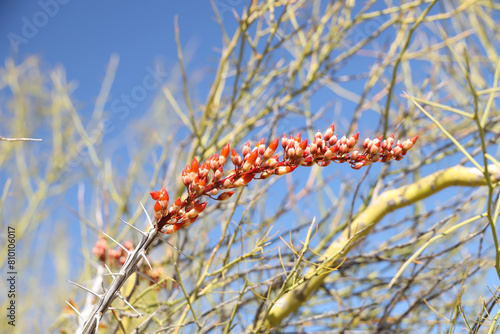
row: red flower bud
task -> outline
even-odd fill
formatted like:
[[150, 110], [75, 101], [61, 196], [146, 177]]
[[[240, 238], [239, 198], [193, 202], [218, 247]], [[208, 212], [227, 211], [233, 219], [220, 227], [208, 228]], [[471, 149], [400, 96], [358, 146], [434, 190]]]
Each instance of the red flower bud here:
[[356, 144], [358, 140], [359, 134], [359, 132], [358, 132], [347, 140], [347, 145], [349, 148], [353, 148]]
[[251, 152], [250, 143], [251, 142], [247, 141], [243, 148], [242, 153], [243, 157], [245, 157]]
[[392, 153], [394, 156], [398, 156], [402, 153], [403, 149], [401, 147], [397, 146], [393, 149]]
[[359, 162], [355, 164], [352, 166], [352, 168], [357, 170], [364, 166], [363, 162]]
[[206, 185], [206, 180], [207, 182], [206, 178], [204, 178], [200, 180], [199, 185], [203, 187], [207, 186]]
[[[380, 149], [378, 145], [377, 147], [374, 143], [370, 149], [370, 152], [368, 152], [372, 155], [376, 155], [375, 154], [379, 153]], [[375, 142], [378, 139], [374, 139]], [[380, 143], [381, 142], [377, 143], [380, 144]]]
[[260, 179], [265, 179], [269, 178], [272, 174], [272, 172], [270, 171], [265, 171], [263, 172], [262, 172], [259, 178]]
[[191, 172], [196, 173], [198, 173], [199, 165], [199, 164], [196, 158], [194, 156], [193, 158], [193, 162], [192, 160], [191, 166], [190, 168]]
[[204, 202], [206, 203], [196, 205], [196, 206], [189, 210], [185, 215], [186, 218], [192, 218], [196, 217], [199, 213], [203, 211], [207, 204], [207, 202]]
[[206, 207], [208, 203], [209, 202], [206, 202], [196, 205], [194, 209], [199, 213], [203, 212]]
[[370, 139], [368, 138], [366, 138], [363, 142], [363, 146], [365, 149], [369, 149], [368, 148], [370, 142]]
[[191, 180], [189, 176], [185, 175], [183, 175], [182, 178], [182, 180], [185, 186], [187, 187], [191, 182]]
[[229, 191], [222, 193], [218, 196], [216, 200], [217, 200], [221, 201], [226, 200], [231, 197], [234, 193], [234, 191]]
[[223, 187], [226, 188], [232, 187], [231, 186], [232, 184], [230, 179], [228, 178], [226, 178], [223, 183]]
[[394, 134], [393, 134], [387, 139], [388, 143], [388, 146], [392, 146], [394, 143]]
[[325, 160], [331, 160], [331, 159], [333, 155], [333, 153], [329, 148], [324, 155], [323, 158]]
[[332, 146], [336, 144], [337, 142], [337, 135], [332, 136], [329, 140], [329, 145]]
[[264, 138], [262, 138], [261, 141], [258, 142], [256, 146], [258, 151], [259, 156], [260, 155], [263, 155], [265, 153], [266, 149]]
[[223, 169], [224, 168], [220, 167], [216, 170], [218, 171], [215, 171], [214, 176], [214, 181], [219, 181], [221, 178], [223, 173]]
[[295, 166], [281, 166], [277, 168], [276, 167], [275, 174], [279, 175], [283, 175], [291, 172], [297, 167]]
[[269, 148], [274, 151], [277, 149], [279, 141], [279, 138], [277, 138], [269, 144]]
[[285, 148], [286, 150], [286, 148], [288, 145], [288, 140], [285, 134], [284, 134], [281, 140], [281, 144], [284, 150]]
[[223, 148], [221, 152], [221, 156], [222, 156], [227, 159], [227, 158], [229, 154], [229, 152], [230, 146], [228, 142]]
[[242, 160], [241, 156], [237, 153], [235, 149], [233, 148], [231, 155], [231, 159], [233, 164], [237, 167], [241, 166]]
[[310, 150], [312, 155], [316, 155], [318, 151], [317, 146], [315, 143], [312, 143], [310, 146]]
[[318, 149], [318, 153], [321, 153], [322, 152], [324, 147], [325, 147], [325, 143], [322, 139], [318, 138], [315, 141], [315, 143]]
[[[213, 154], [215, 155], [210, 159], [210, 168], [213, 170], [217, 170], [219, 167], [219, 158], [217, 154]], [[224, 158], [222, 155], [221, 157], [224, 159]]]
[[304, 151], [307, 148], [308, 144], [308, 139], [306, 139], [299, 144], [299, 148]]
[[409, 150], [413, 145], [413, 143], [409, 140], [405, 140], [403, 143], [403, 150]]
[[163, 232], [161, 233], [167, 234], [171, 234], [175, 232], [174, 228], [173, 226], [175, 225], [167, 225], [165, 229], [161, 231]]
[[418, 137], [418, 135], [416, 136], [406, 140], [403, 142], [402, 147], [405, 151], [409, 150], [413, 146], [416, 141]]
[[247, 184], [251, 181], [252, 181], [255, 175], [256, 174], [246, 174], [244, 175], [233, 183], [234, 188], [235, 187], [239, 187], [243, 186]]
[[324, 136], [324, 140], [327, 141], [331, 140], [330, 139], [333, 135], [333, 130], [331, 125], [325, 132]]
[[202, 166], [199, 170], [199, 174], [200, 178], [204, 178], [208, 175], [210, 168], [210, 164], [207, 160]]
[[275, 157], [270, 158], [267, 162], [270, 168], [275, 168], [277, 166], [279, 157], [277, 156], [273, 156]]
[[270, 158], [274, 153], [278, 145], [279, 139], [280, 138], [276, 138], [273, 142], [271, 142], [269, 146], [265, 151], [263, 155], [263, 160], [266, 160]]
[[247, 171], [251, 169], [253, 166], [258, 155], [258, 151], [256, 150], [254, 150], [248, 157], [245, 162], [243, 166], [243, 171]]
[[218, 159], [218, 164], [219, 166], [223, 166], [225, 163], [227, 159], [225, 159], [227, 158], [221, 155]]

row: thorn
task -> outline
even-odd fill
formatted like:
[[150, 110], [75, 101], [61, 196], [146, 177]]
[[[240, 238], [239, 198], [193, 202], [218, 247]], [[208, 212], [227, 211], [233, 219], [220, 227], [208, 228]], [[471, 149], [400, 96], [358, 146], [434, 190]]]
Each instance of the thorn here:
[[144, 274], [137, 270], [136, 269], [135, 273], [149, 280], [155, 284], [159, 286], [161, 286], [158, 283], [148, 276]]
[[130, 255], [130, 251], [123, 246], [118, 242], [108, 235], [106, 233], [102, 232], [103, 234], [113, 241], [125, 251], [126, 251], [126, 253]]
[[112, 277], [117, 276], [123, 276], [126, 274], [122, 273], [107, 273], [109, 274], [104, 274], [104, 276], [114, 276]]
[[143, 236], [147, 236], [148, 235], [144, 232], [140, 230], [134, 226], [130, 224], [124, 220], [120, 218], [119, 218], [122, 222], [136, 230], [138, 232], [142, 234]]
[[170, 246], [178, 252], [187, 258], [190, 258], [185, 254], [179, 249], [175, 246], [169, 242], [163, 239], [159, 239], [164, 242]]
[[104, 265], [107, 270], [108, 270], [109, 274], [113, 275], [112, 274], [112, 273], [109, 267], [105, 264]]
[[114, 282], [115, 279], [115, 276], [123, 276], [126, 274], [124, 273], [115, 273], [111, 272], [110, 268], [105, 264], [104, 265], [107, 269], [109, 273], [108, 274], [104, 274], [104, 276], [112, 276]]
[[65, 301], [77, 314], [82, 320], [85, 320], [81, 314], [72, 304], [67, 301]]
[[148, 259], [147, 258], [145, 251], [146, 250], [142, 250], [142, 252], [140, 254], [147, 263], [151, 270], [151, 271], [153, 270], [151, 265]]
[[95, 317], [96, 321], [96, 325], [95, 329], [96, 333], [98, 333], [99, 323], [100, 322], [99, 319], [98, 315], [96, 313]]
[[69, 280], [65, 280], [68, 282], [80, 288], [85, 290], [86, 291], [99, 298], [100, 300], [102, 297], [102, 295], [100, 295], [85, 287], [77, 283], [73, 282]]
[[121, 299], [132, 309], [142, 318], [143, 318], [141, 314], [124, 298], [118, 293], [117, 292], [117, 296]]
[[150, 229], [154, 228], [154, 224], [153, 224], [151, 219], [147, 211], [141, 202], [140, 203], [140, 204], [147, 217], [149, 224]]

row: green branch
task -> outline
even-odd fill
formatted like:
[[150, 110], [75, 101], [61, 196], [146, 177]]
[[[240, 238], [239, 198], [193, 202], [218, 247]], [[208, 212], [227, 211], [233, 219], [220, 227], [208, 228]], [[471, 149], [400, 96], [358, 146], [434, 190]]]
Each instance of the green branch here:
[[[324, 255], [324, 260], [322, 264], [304, 276], [301, 284], [294, 287], [277, 302], [272, 307], [266, 318], [263, 326], [267, 328], [277, 326], [287, 316], [298, 309], [315, 291], [319, 289], [325, 279], [343, 259], [359, 240], [367, 236], [370, 232], [385, 215], [400, 208], [410, 205], [420, 200], [428, 197], [448, 187], [455, 186], [465, 186], [472, 187], [483, 186], [487, 184], [483, 174], [477, 169], [473, 167], [454, 166], [445, 170], [439, 171], [412, 184], [388, 191], [375, 198], [370, 204], [350, 225], [356, 229], [356, 233], [351, 233], [351, 238], [348, 237], [349, 233], [347, 229], [329, 246]], [[487, 166], [491, 172], [493, 182], [500, 182], [500, 168], [495, 165]]]

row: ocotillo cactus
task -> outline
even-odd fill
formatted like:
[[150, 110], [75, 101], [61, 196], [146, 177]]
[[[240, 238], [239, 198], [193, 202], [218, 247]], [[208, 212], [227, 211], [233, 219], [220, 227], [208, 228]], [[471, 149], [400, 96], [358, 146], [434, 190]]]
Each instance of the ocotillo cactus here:
[[[150, 224], [148, 230], [144, 232], [125, 222], [144, 236], [134, 249], [123, 246], [107, 235], [106, 236], [123, 248], [119, 255], [127, 255], [119, 272], [113, 273], [107, 268], [114, 279], [104, 294], [98, 294], [78, 284], [72, 283], [91, 293], [99, 299], [92, 309], [78, 313], [83, 320], [78, 333], [95, 333], [100, 321], [115, 298], [120, 298], [132, 309], [142, 316], [127, 300], [120, 295], [119, 290], [130, 276], [137, 271], [137, 265], [143, 258], [147, 263], [146, 251], [160, 233], [171, 234], [194, 223], [209, 202], [200, 202], [201, 197], [205, 196], [220, 201], [229, 199], [234, 193], [231, 189], [241, 187], [256, 179], [265, 179], [275, 175], [281, 175], [293, 172], [299, 166], [311, 166], [315, 164], [324, 168], [333, 162], [338, 163], [348, 162], [352, 168], [358, 169], [376, 162], [386, 162], [392, 160], [401, 160], [409, 149], [415, 144], [418, 136], [395, 142], [393, 135], [384, 140], [380, 137], [371, 140], [367, 138], [363, 141], [362, 148], [355, 149], [360, 133], [348, 137], [343, 136], [339, 139], [334, 132], [334, 124], [322, 134], [319, 130], [309, 144], [308, 139], [302, 140], [299, 132], [295, 137], [283, 135], [281, 139], [277, 138], [266, 146], [263, 138], [252, 148], [249, 142], [244, 145], [241, 156], [233, 149], [231, 155], [231, 161], [235, 167], [224, 176], [224, 166], [229, 156], [230, 148], [229, 143], [224, 146], [220, 154], [213, 155], [201, 164], [194, 157], [191, 164], [182, 171], [182, 180], [187, 189], [187, 195], [184, 199], [178, 198], [169, 207], [169, 196], [165, 187], [150, 193], [151, 197], [156, 201], [154, 207], [154, 220], [150, 219], [145, 209]], [[280, 142], [283, 149], [282, 155], [274, 155]], [[101, 247], [94, 252], [100, 251]]]

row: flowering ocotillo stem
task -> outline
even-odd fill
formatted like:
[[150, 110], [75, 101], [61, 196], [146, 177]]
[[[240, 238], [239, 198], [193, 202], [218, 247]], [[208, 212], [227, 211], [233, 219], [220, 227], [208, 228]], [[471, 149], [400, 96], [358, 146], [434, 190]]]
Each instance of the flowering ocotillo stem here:
[[[334, 125], [331, 125], [323, 134], [319, 130], [308, 144], [308, 139], [302, 140], [299, 132], [295, 137], [283, 135], [282, 139], [276, 138], [267, 147], [263, 138], [252, 148], [249, 141], [244, 145], [241, 156], [233, 147], [231, 154], [231, 161], [235, 167], [223, 178], [224, 165], [229, 156], [230, 148], [229, 143], [225, 145], [220, 154], [214, 154], [201, 164], [194, 157], [191, 164], [182, 171], [182, 180], [188, 192], [187, 197], [182, 201], [180, 197], [169, 207], [169, 195], [164, 186], [160, 191], [151, 192], [151, 196], [156, 202], [154, 206], [155, 215], [158, 230], [166, 234], [174, 233], [180, 229], [191, 225], [205, 208], [208, 202], [201, 203], [198, 199], [204, 195], [220, 201], [230, 198], [234, 192], [229, 190], [249, 184], [253, 179], [265, 179], [273, 175], [282, 175], [292, 172], [299, 166], [311, 166], [316, 164], [322, 167], [328, 166], [331, 162], [340, 163], [347, 162], [354, 169], [358, 169], [376, 162], [386, 162], [392, 160], [401, 160], [409, 149], [415, 144], [418, 136], [402, 141], [395, 142], [393, 135], [384, 140], [380, 137], [371, 140], [367, 137], [362, 144], [362, 148], [355, 149], [359, 136], [359, 132], [349, 137], [343, 136], [339, 139], [338, 135], [334, 134]], [[274, 155], [280, 143], [283, 149], [282, 155]]]
[[[144, 236], [135, 249], [131, 250], [124, 246], [120, 245], [126, 257], [120, 271], [113, 274], [113, 282], [97, 303], [82, 327], [80, 333], [94, 333], [101, 319], [115, 298], [124, 298], [119, 295], [119, 290], [131, 274], [136, 272], [138, 262], [143, 258], [147, 261], [145, 252], [160, 233], [171, 234], [194, 223], [207, 206], [208, 202], [200, 202], [200, 197], [205, 196], [220, 201], [229, 199], [234, 193], [231, 189], [241, 187], [256, 179], [265, 179], [274, 175], [282, 175], [292, 172], [299, 166], [311, 166], [316, 164], [322, 167], [328, 166], [331, 162], [340, 163], [347, 162], [355, 170], [376, 162], [386, 162], [392, 160], [401, 160], [409, 149], [415, 144], [418, 136], [395, 142], [393, 135], [384, 140], [380, 137], [371, 140], [367, 138], [363, 141], [362, 148], [355, 149], [359, 137], [358, 133], [349, 137], [343, 136], [339, 139], [335, 133], [333, 124], [322, 134], [319, 130], [311, 142], [301, 139], [300, 133], [293, 137], [284, 135], [281, 139], [277, 138], [266, 146], [263, 138], [252, 149], [249, 141], [244, 145], [241, 156], [233, 148], [230, 159], [235, 167], [224, 176], [224, 166], [230, 154], [229, 143], [224, 146], [220, 154], [214, 154], [201, 164], [194, 157], [191, 164], [184, 169], [181, 176], [187, 191], [186, 199], [177, 198], [169, 207], [169, 195], [165, 187], [150, 193], [151, 197], [156, 201], [154, 207], [154, 224], [150, 219], [150, 227], [147, 232], [138, 231]], [[280, 143], [283, 149], [281, 157], [275, 153]], [[103, 254], [104, 244], [96, 249], [98, 254]], [[131, 309], [135, 309], [124, 300]]]

